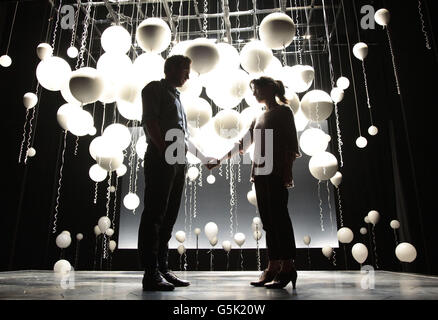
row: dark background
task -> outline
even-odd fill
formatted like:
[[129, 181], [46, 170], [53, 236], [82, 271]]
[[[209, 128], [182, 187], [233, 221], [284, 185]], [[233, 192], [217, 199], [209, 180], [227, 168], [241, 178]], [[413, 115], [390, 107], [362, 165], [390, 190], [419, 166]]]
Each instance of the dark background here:
[[[370, 209], [377, 209], [382, 218], [375, 228], [379, 269], [438, 274], [438, 263], [436, 209], [431, 206], [436, 188], [434, 175], [436, 166], [434, 157], [435, 142], [431, 138], [435, 120], [438, 57], [436, 43], [437, 21], [431, 21], [433, 0], [422, 1], [426, 25], [433, 50], [426, 50], [418, 14], [418, 1], [370, 1], [355, 1], [358, 14], [362, 5], [371, 4], [377, 9], [385, 6], [392, 13], [390, 28], [400, 80], [402, 96], [397, 96], [390, 55], [385, 32], [377, 25], [375, 30], [360, 30], [361, 40], [369, 44], [370, 50], [366, 62], [374, 121], [380, 132], [374, 138], [366, 134], [369, 122], [360, 64], [353, 56], [353, 62], [363, 134], [369, 140], [366, 149], [358, 149], [355, 144], [358, 133], [353, 91], [351, 85], [339, 107], [344, 153], [343, 181], [340, 187], [345, 224], [355, 232], [355, 242], [360, 235], [356, 230], [365, 225], [363, 218]], [[55, 237], [51, 232], [63, 135], [56, 121], [56, 110], [63, 102], [61, 95], [43, 91], [35, 117], [33, 142], [38, 154], [25, 165], [17, 163], [25, 115], [22, 99], [23, 93], [35, 90], [36, 80], [34, 74], [38, 59], [34, 51], [39, 43], [45, 41], [47, 24], [52, 8], [46, 1], [21, 1], [9, 50], [14, 63], [8, 68], [0, 68], [2, 149], [3, 175], [2, 207], [0, 211], [0, 270], [35, 269], [51, 269], [55, 261], [59, 259], [59, 250], [55, 244]], [[90, 228], [106, 210], [104, 202], [92, 205], [92, 183], [88, 177], [88, 169], [93, 163], [88, 154], [88, 146], [93, 137], [81, 137], [77, 156], [73, 156], [75, 139], [68, 134], [57, 233], [68, 228], [72, 232], [73, 244], [64, 252], [71, 262], [74, 255], [74, 237], [77, 232], [84, 232], [78, 269], [92, 269], [95, 246], [94, 233], [82, 231]], [[401, 265], [395, 258], [393, 233], [388, 224], [393, 218], [400, 221], [399, 239], [413, 244], [417, 250], [417, 259], [413, 263]], [[5, 54], [15, 3], [6, 1], [0, 4], [0, 53]], [[311, 249], [312, 269], [345, 269], [342, 246], [336, 252], [336, 267], [322, 255], [319, 249]], [[135, 250], [120, 250], [115, 252], [111, 268], [123, 270], [138, 269]], [[351, 78], [342, 15], [338, 22], [344, 76]], [[358, 41], [351, 0], [344, 0], [351, 45]], [[244, 250], [245, 269], [256, 269], [255, 249]], [[326, 55], [317, 55], [318, 62], [327, 68], [321, 70], [326, 92], [330, 89]], [[299, 269], [308, 269], [308, 249], [298, 249], [297, 265]], [[224, 251], [218, 249], [215, 253], [215, 270], [226, 269], [226, 263]], [[335, 120], [332, 114], [329, 124], [333, 150], [337, 150]], [[199, 253], [201, 269], [209, 269], [209, 256], [205, 250]], [[239, 269], [239, 251], [234, 249], [230, 256], [232, 269]], [[179, 269], [178, 254], [173, 250], [170, 254], [171, 267]], [[347, 248], [348, 267], [356, 269], [360, 267], [349, 254], [350, 244]], [[195, 251], [188, 251], [188, 259], [193, 264]], [[63, 45], [69, 43], [70, 32], [64, 34]], [[334, 58], [335, 75], [339, 75], [339, 65]], [[97, 119], [101, 118], [101, 109], [95, 108]], [[105, 197], [105, 191], [100, 187], [99, 198]], [[108, 112], [106, 122], [112, 119], [112, 112]], [[373, 264], [371, 251], [368, 263]], [[92, 112], [92, 106], [85, 106], [88, 111]], [[332, 55], [337, 55], [332, 45]], [[261, 260], [266, 260], [264, 251]]]

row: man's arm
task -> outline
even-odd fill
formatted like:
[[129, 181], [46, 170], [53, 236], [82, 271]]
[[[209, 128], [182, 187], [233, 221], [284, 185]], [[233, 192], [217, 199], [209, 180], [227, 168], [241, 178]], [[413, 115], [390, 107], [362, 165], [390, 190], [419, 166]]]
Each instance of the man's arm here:
[[145, 125], [148, 131], [150, 137], [153, 143], [164, 156], [164, 154], [166, 149], [166, 145], [161, 132], [161, 128], [157, 120], [155, 119], [146, 119], [145, 121]]
[[143, 117], [142, 121], [153, 143], [164, 156], [166, 145], [158, 119], [159, 119], [160, 105], [160, 83], [156, 82], [153, 82], [144, 87], [141, 94], [142, 95]]

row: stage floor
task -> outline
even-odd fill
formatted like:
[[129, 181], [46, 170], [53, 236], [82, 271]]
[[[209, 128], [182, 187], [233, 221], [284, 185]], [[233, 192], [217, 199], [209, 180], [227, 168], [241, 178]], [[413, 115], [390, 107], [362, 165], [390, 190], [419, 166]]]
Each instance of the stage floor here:
[[255, 271], [229, 272], [220, 271], [206, 272], [187, 271], [174, 273], [191, 282], [190, 287], [178, 288], [171, 292], [143, 292], [141, 288], [142, 272], [112, 271], [78, 271], [70, 274], [70, 277], [61, 278], [52, 271], [45, 271], [25, 270], [27, 271], [0, 272], [0, 299], [75, 300], [209, 300], [389, 300], [438, 300], [438, 277], [415, 274], [380, 271], [366, 274], [359, 271], [298, 271], [297, 289], [293, 291], [290, 282], [285, 289], [270, 290], [263, 288], [250, 287], [249, 282], [257, 278], [260, 273]]

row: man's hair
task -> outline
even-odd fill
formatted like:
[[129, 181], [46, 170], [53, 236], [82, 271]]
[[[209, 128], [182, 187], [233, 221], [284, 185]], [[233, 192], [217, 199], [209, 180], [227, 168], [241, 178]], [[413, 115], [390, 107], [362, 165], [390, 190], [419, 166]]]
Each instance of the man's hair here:
[[191, 63], [191, 59], [185, 56], [181, 55], [174, 55], [166, 59], [164, 66], [164, 73], [167, 74], [173, 70], [180, 68], [184, 66], [192, 64]]

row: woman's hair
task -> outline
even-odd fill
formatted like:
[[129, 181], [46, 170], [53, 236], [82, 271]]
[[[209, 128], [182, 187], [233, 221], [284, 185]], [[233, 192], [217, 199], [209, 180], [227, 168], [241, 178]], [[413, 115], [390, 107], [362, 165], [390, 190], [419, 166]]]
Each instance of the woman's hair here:
[[253, 79], [250, 83], [250, 86], [252, 90], [254, 86], [259, 87], [271, 86], [274, 90], [273, 91], [275, 96], [279, 98], [280, 101], [288, 105], [288, 101], [285, 97], [285, 89], [283, 84], [282, 81], [278, 80], [274, 80], [273, 78], [263, 76], [257, 79]]
[[164, 73], [167, 74], [172, 70], [183, 67], [183, 66], [190, 65], [192, 61], [191, 60], [191, 59], [185, 56], [181, 55], [174, 55], [166, 59], [164, 66]]

